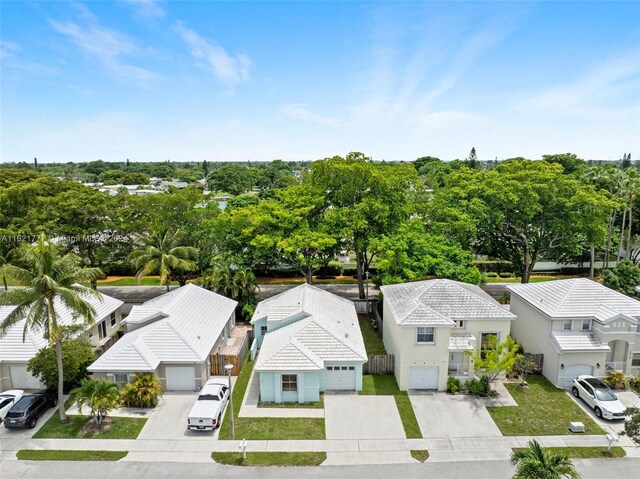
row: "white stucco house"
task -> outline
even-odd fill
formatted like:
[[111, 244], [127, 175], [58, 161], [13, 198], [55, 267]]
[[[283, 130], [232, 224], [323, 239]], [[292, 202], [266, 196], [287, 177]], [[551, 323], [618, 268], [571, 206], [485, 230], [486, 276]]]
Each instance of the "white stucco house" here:
[[195, 390], [202, 387], [210, 375], [210, 356], [219, 351], [225, 346], [235, 322], [235, 311], [237, 302], [192, 284], [177, 289], [139, 305], [133, 307], [129, 315], [123, 322], [127, 329], [127, 333], [88, 368], [95, 378], [110, 379], [121, 385], [129, 381], [133, 373], [150, 372], [157, 374], [164, 390]]
[[[23, 340], [25, 322], [23, 319], [7, 330], [4, 335], [0, 335], [0, 390], [13, 389], [40, 389], [45, 386], [27, 370], [27, 363], [39, 350], [48, 345], [48, 341], [43, 337], [44, 331], [29, 330]], [[121, 309], [123, 302], [102, 293], [101, 299], [91, 295], [84, 298], [95, 308], [95, 323], [86, 330], [90, 342], [97, 349], [106, 343], [117, 333], [121, 326]], [[58, 323], [63, 326], [82, 323], [81, 319], [74, 318], [70, 310], [59, 301], [56, 301], [54, 305], [58, 315]], [[16, 306], [0, 306], [0, 324], [15, 307]]]
[[526, 352], [543, 355], [543, 375], [558, 388], [569, 387], [576, 376], [587, 374], [599, 377], [606, 377], [609, 370], [620, 370], [626, 375], [638, 375], [640, 371], [640, 302], [588, 279], [567, 279], [540, 283], [512, 285], [506, 286], [511, 294], [511, 311], [518, 316], [512, 327], [512, 335], [524, 348]]
[[260, 400], [270, 402], [318, 402], [320, 393], [326, 390], [345, 390], [358, 391], [362, 389], [362, 365], [367, 361], [367, 357], [355, 307], [353, 302], [308, 284], [303, 284], [259, 303], [251, 321], [254, 327], [255, 337], [253, 349], [259, 349], [254, 370], [260, 377]]
[[387, 353], [395, 355], [395, 374], [400, 390], [446, 390], [447, 376], [454, 376], [464, 381], [474, 377], [473, 363], [465, 351], [478, 350], [489, 342], [491, 335], [497, 336], [499, 342], [503, 342], [510, 333], [511, 322], [516, 318], [510, 311], [496, 301], [478, 286], [445, 279], [423, 281], [384, 286], [380, 288], [383, 294], [383, 340]]

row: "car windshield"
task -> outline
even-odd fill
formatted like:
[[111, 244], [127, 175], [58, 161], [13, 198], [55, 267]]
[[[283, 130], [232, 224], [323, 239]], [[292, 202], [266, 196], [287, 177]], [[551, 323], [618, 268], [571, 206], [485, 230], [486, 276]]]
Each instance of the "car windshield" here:
[[1, 399], [0, 400], [0, 408], [2, 408], [6, 406], [12, 402], [14, 400], [10, 398], [3, 398]]
[[597, 388], [599, 389], [595, 389], [595, 394], [597, 399], [601, 401], [613, 401], [617, 400], [617, 398], [613, 392], [611, 390], [603, 388]]

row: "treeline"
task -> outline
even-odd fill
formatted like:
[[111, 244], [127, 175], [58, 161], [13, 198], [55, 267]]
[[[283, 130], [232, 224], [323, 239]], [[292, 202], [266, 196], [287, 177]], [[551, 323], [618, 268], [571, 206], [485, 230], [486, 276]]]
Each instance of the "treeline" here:
[[640, 233], [636, 219], [640, 181], [636, 169], [592, 165], [570, 154], [544, 156], [542, 162], [516, 158], [489, 165], [471, 159], [446, 163], [432, 157], [423, 157], [412, 163], [373, 162], [361, 152], [315, 161], [300, 171], [292, 164], [278, 161], [256, 166], [236, 164], [212, 165], [206, 176], [212, 190], [233, 193], [224, 210], [197, 184], [146, 197], [123, 194], [111, 196], [75, 182], [58, 179], [31, 168], [0, 168], [0, 261], [10, 262], [19, 244], [42, 232], [67, 251], [75, 251], [89, 266], [98, 266], [111, 275], [134, 274], [152, 262], [154, 250], [186, 261], [163, 262], [167, 278], [183, 282], [194, 276], [216, 277], [217, 288], [230, 281], [246, 281], [235, 273], [248, 270], [260, 274], [274, 268], [294, 268], [311, 282], [315, 274], [337, 266], [331, 262], [339, 253], [355, 256], [355, 270], [363, 297], [366, 273], [373, 273], [375, 282], [386, 284], [429, 276], [446, 277], [478, 284], [483, 277], [474, 264], [476, 254], [509, 262], [526, 283], [536, 262], [542, 259], [570, 262], [592, 263], [627, 257], [636, 260], [640, 253]]

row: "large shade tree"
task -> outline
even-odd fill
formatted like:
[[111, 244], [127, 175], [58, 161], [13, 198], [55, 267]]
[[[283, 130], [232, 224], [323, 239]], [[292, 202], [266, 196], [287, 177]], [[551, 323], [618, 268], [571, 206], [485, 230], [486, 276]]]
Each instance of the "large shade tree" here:
[[[63, 386], [64, 377], [61, 342], [63, 333], [59, 320], [61, 307], [69, 309], [78, 322], [89, 326], [95, 322], [95, 310], [88, 299], [93, 296], [102, 299], [101, 295], [96, 291], [81, 285], [80, 283], [93, 281], [103, 276], [102, 270], [83, 267], [82, 260], [74, 254], [59, 255], [57, 248], [41, 235], [35, 244], [25, 246], [22, 251], [21, 263], [24, 267], [10, 266], [6, 267], [6, 273], [18, 286], [7, 291], [0, 292], [0, 305], [16, 305], [0, 325], [0, 332], [3, 333], [24, 319], [23, 341], [30, 329], [44, 335], [48, 342], [55, 347], [58, 372], [58, 403], [63, 404]], [[66, 421], [65, 408], [59, 407], [60, 421]]]

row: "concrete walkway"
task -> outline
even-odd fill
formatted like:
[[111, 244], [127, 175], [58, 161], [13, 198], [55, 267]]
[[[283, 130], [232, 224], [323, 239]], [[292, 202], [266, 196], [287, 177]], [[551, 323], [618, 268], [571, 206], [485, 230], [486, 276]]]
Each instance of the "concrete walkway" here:
[[512, 406], [517, 406], [516, 402], [510, 394], [502, 381], [497, 380], [491, 383], [491, 387], [498, 395], [494, 397], [481, 398], [486, 408], [487, 407]]
[[302, 408], [258, 407], [259, 395], [259, 376], [254, 369], [249, 380], [249, 384], [242, 403], [239, 413], [239, 417], [260, 417], [283, 418], [322, 418], [326, 415], [323, 408]]

